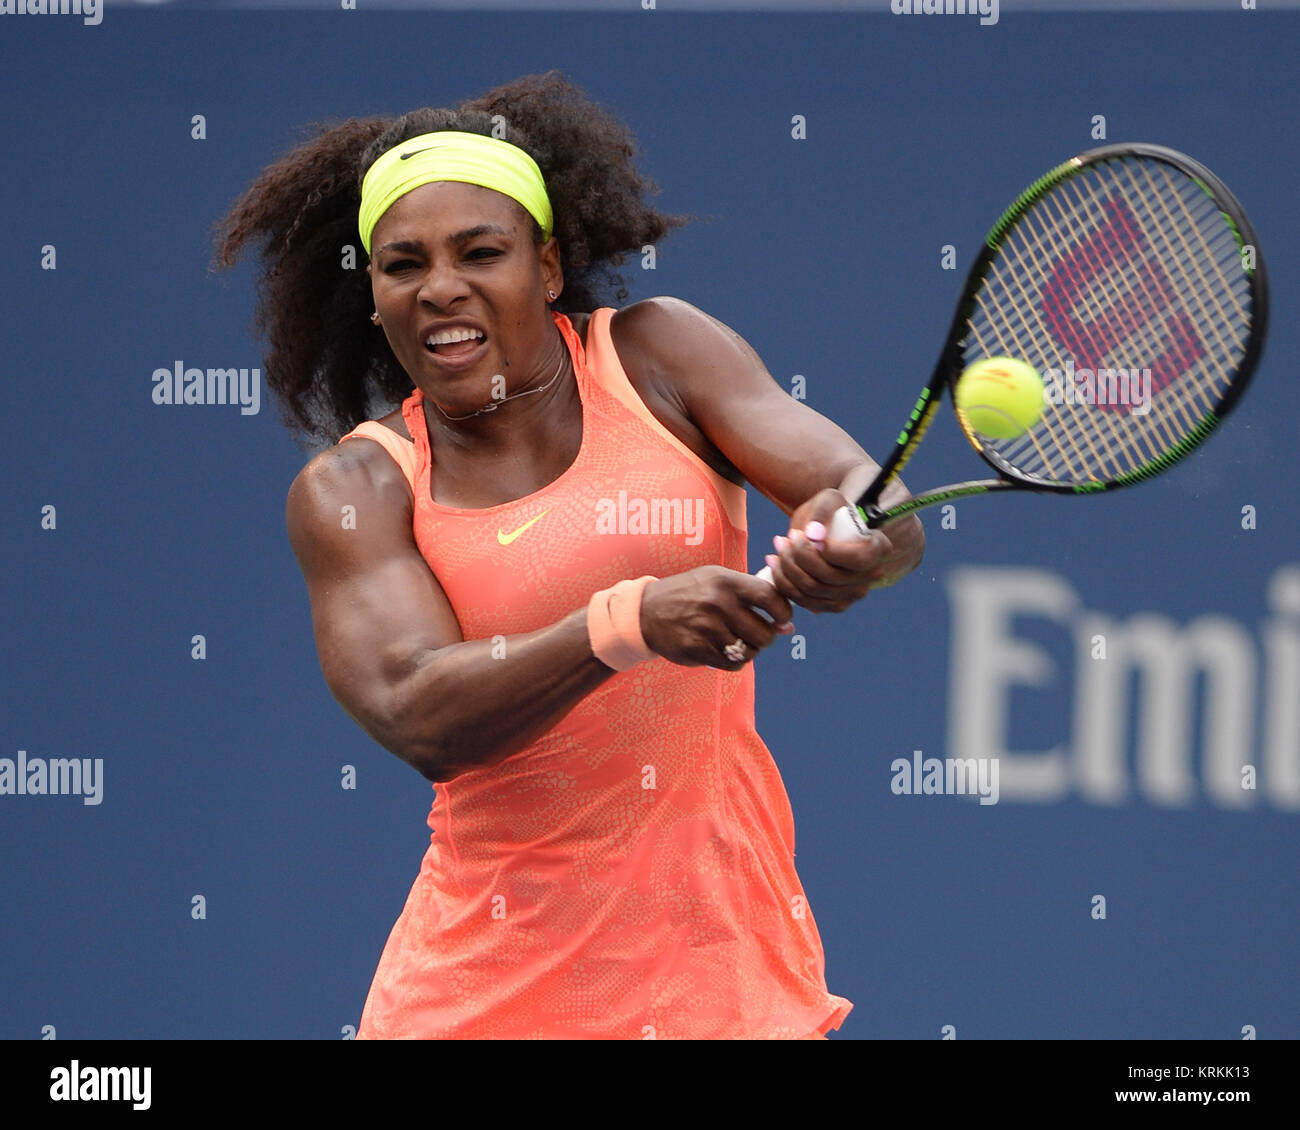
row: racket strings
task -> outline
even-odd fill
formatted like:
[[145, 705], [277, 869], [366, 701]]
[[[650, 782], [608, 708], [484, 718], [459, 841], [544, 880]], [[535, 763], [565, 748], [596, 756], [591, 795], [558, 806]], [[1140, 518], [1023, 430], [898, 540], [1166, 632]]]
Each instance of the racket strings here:
[[[1124, 447], [1112, 421], [1105, 419], [1094, 420], [1091, 428], [1077, 401], [1067, 400], [1044, 412], [1043, 424], [1054, 441], [1055, 460], [1049, 455], [1040, 462], [1052, 478], [1086, 482], [1095, 476], [1094, 470], [1105, 466], [1108, 455], [1113, 462], [1115, 449]], [[1034, 296], [1043, 292], [1051, 281], [1049, 266], [1066, 262], [1061, 252], [1070, 244], [1070, 232], [1094, 226], [1093, 217], [1068, 216], [1061, 214], [1060, 201], [1043, 201], [1015, 232], [1025, 240], [1022, 246], [1010, 245], [1007, 275], [1018, 279], [1027, 268], [1038, 267], [1038, 277], [1032, 279]], [[1038, 364], [1040, 371], [1052, 375], [1058, 384], [1074, 359], [1044, 320], [1042, 304], [1021, 285], [1018, 300], [1033, 320], [1033, 335], [1019, 338], [1014, 347], [1024, 350], [1026, 341], [1048, 346], [1041, 353], [1051, 364]], [[1095, 280], [1104, 276], [1086, 244], [1080, 246], [1088, 258], [1088, 274], [1072, 278], [1077, 290], [1074, 306], [1083, 305], [1090, 321], [1080, 323], [1095, 351], [1098, 344], [1090, 330], [1091, 312], [1104, 306], [1097, 294]], [[1016, 444], [1002, 454], [1017, 465], [1027, 462], [1022, 445]], [[1054, 439], [1058, 434], [1066, 436], [1066, 444]]]
[[[1058, 258], [1058, 267], [1083, 259], [1082, 271], [1068, 272], [1076, 290], [1072, 309], [1084, 313], [1074, 328], [1074, 346], [1085, 345], [1090, 356], [1099, 358], [1110, 351], [1111, 343], [1102, 339], [1103, 314], [1109, 313], [1131, 343], [1142, 324], [1148, 324], [1159, 301], [1128, 256], [1117, 263], [1107, 256], [1118, 253], [1091, 238], [1078, 241], [1069, 257]], [[1121, 429], [1113, 412], [1091, 413], [1086, 399], [1064, 399], [1063, 410], [1068, 410], [1072, 425], [1094, 440], [1092, 451], [1103, 450], [1089, 478], [1110, 477], [1145, 464], [1174, 439], [1158, 423], [1147, 436]], [[1095, 207], [1096, 200], [1082, 198], [1067, 184], [1040, 217], [1052, 221], [1052, 242], [1058, 247], [1070, 247], [1071, 232], [1105, 229], [1100, 225], [1114, 221]], [[1124, 295], [1135, 295], [1141, 289], [1140, 322], [1134, 308], [1139, 303], [1118, 301]], [[1068, 373], [1058, 346], [1057, 386]], [[1049, 335], [1059, 341], [1060, 333]]]
[[[1106, 271], [1095, 246], [1089, 244], [1090, 278], [1101, 281], [1090, 323], [1089, 345], [1093, 355], [1098, 356], [1107, 351], [1107, 342], [1097, 340], [1095, 327], [1102, 324], [1103, 313], [1112, 311], [1122, 328], [1128, 348], [1138, 355], [1149, 357], [1159, 342], [1145, 331], [1156, 321], [1155, 315], [1167, 307], [1171, 300], [1166, 281], [1144, 262], [1137, 264], [1127, 259], [1119, 270]], [[1149, 434], [1126, 436], [1134, 442], [1126, 453], [1140, 452], [1139, 462], [1123, 466], [1117, 463], [1113, 469], [1132, 470], [1148, 462], [1177, 441], [1179, 433], [1159, 417], [1152, 420]], [[1137, 219], [1132, 213], [1125, 216], [1128, 237], [1132, 238]], [[1070, 199], [1079, 209], [1095, 201], [1082, 201], [1077, 193]], [[1181, 365], [1185, 368], [1192, 362], [1179, 345]], [[1079, 187], [1064, 185], [1063, 194]], [[1180, 421], [1180, 425], [1191, 426], [1192, 420]]]
[[[1042, 425], [1052, 443], [1046, 453], [1036, 439], [1038, 427], [1027, 433], [1043, 466], [1052, 478], [1083, 482], [1095, 477], [1092, 469], [1104, 466], [1120, 438], [1109, 420], [1098, 420], [1096, 429], [1084, 426], [1087, 421], [1076, 402], [1066, 400], [1054, 410], [1045, 410]], [[1025, 239], [1025, 247], [1011, 247], [1006, 270], [1007, 277], [1020, 280], [1026, 267], [1061, 262], [1060, 249], [1068, 244], [1070, 227], [1079, 225], [1079, 217], [1066, 218], [1050, 208], [1045, 200], [1015, 233]], [[1042, 355], [1052, 363], [1036, 365], [1042, 372], [1059, 376], [1068, 372], [1067, 362], [1073, 360], [1043, 319], [1043, 308], [1034, 296], [1044, 290], [1050, 278], [1044, 269], [1040, 278], [1033, 279], [1033, 297], [1022, 283], [1018, 288], [1020, 310], [1029, 312], [1026, 322], [1032, 321], [1032, 332], [1010, 341], [1003, 339], [999, 347], [1013, 356], [1022, 356], [1027, 342], [1046, 343], [1051, 348]], [[1030, 463], [1022, 444], [1013, 444], [1002, 455], [1017, 465]], [[1092, 284], [1082, 295], [1085, 307], [1100, 307]], [[1099, 264], [1089, 263], [1090, 278]], [[1081, 291], [1088, 278], [1076, 279]]]
[[[1108, 441], [1114, 442], [1115, 436], [1096, 436], [1076, 420], [1065, 421], [1046, 411], [1042, 423], [1050, 442], [1045, 449], [1035, 438], [1038, 428], [1027, 433], [1042, 464], [1053, 468], [1060, 476], [1086, 482], [1091, 476], [1087, 468], [1102, 464], [1102, 455], [1098, 448]], [[1024, 285], [1021, 262], [1009, 262], [1006, 275], [1017, 284], [1016, 302], [1028, 333], [1021, 332], [1014, 341], [1004, 338], [998, 345], [1012, 356], [1021, 356], [1015, 351], [1026, 340], [1051, 342], [1053, 365], [1038, 368], [1065, 372], [1067, 358], [1043, 319], [1041, 307], [1035, 297], [1045, 286], [1043, 278], [1036, 279], [1033, 296]], [[1045, 265], [1059, 259], [1058, 249], [1066, 244], [1068, 228], [1042, 205], [1031, 218], [1040, 224], [1027, 223], [1022, 234], [1032, 246], [1032, 256]]]
[[[1130, 347], [1150, 346], [1134, 336], [1153, 321], [1153, 313], [1169, 304], [1168, 281], [1144, 269], [1134, 274], [1134, 258], [1126, 255], [1118, 262], [1103, 262], [1102, 250], [1092, 241], [1076, 240], [1073, 255], [1083, 258], [1083, 270], [1071, 280], [1083, 294], [1075, 294], [1075, 309], [1082, 305], [1084, 315], [1075, 329], [1075, 348], [1085, 336], [1088, 353], [1101, 357], [1112, 343], [1099, 340], [1098, 327], [1105, 327], [1098, 314], [1109, 310], [1110, 324], [1119, 323]], [[1180, 435], [1191, 429], [1209, 405], [1201, 396], [1190, 412], [1184, 396], [1174, 394], [1161, 401], [1170, 410], [1149, 421], [1146, 433], [1134, 432], [1122, 438], [1138, 441], [1116, 445], [1116, 412], [1086, 412], [1086, 401], [1075, 402], [1072, 422], [1089, 421], [1102, 424], [1100, 436], [1125, 458], [1102, 470], [1133, 469], [1135, 450], [1140, 456], [1139, 466], [1178, 442]], [[1079, 193], [1077, 182], [1069, 182], [1042, 215], [1053, 220], [1054, 240], [1059, 246], [1062, 228], [1068, 232], [1086, 231], [1102, 222], [1100, 215], [1088, 207], [1093, 202]], [[1177, 361], [1183, 371], [1194, 361], [1180, 344]], [[1143, 233], [1144, 246], [1153, 243], [1149, 225]], [[1190, 382], [1179, 386], [1178, 393], [1196, 389]], [[1163, 257], [1168, 261], [1178, 261], [1166, 250]], [[1131, 227], [1136, 217], [1129, 215], [1127, 221]], [[1040, 234], [1038, 251], [1041, 255], [1043, 241]], [[1121, 305], [1116, 298], [1128, 297]], [[1089, 445], [1096, 452], [1097, 443]]]
[[[1141, 216], [1137, 217], [1145, 239], [1151, 244], [1162, 238], [1167, 248], [1176, 237], [1180, 246], [1161, 258], [1179, 285], [1181, 294], [1200, 294], [1202, 299], [1199, 323], [1202, 345], [1206, 336], [1205, 331], [1214, 327], [1216, 319], [1205, 317], [1211, 293], [1211, 285], [1201, 264], [1201, 257], [1193, 251], [1187, 238], [1187, 230], [1198, 230], [1199, 226], [1184, 207], [1184, 223], [1171, 219], [1164, 197], [1157, 191], [1150, 195], [1162, 208], [1166, 217], [1170, 219], [1169, 234], [1143, 222]], [[1169, 395], [1162, 397], [1161, 405], [1168, 405], [1167, 415], [1157, 414], [1156, 424], [1160, 426], [1165, 448], [1173, 446], [1213, 409], [1218, 397], [1207, 383], [1190, 380], [1173, 382], [1169, 387]], [[1200, 356], [1188, 357], [1189, 339], [1178, 337], [1179, 361], [1184, 372], [1191, 368]]]
[[[1096, 436], [1077, 419], [1063, 420], [1055, 413], [1044, 411], [1043, 426], [1051, 443], [1046, 451], [1035, 441], [1035, 451], [1044, 466], [1050, 467], [1060, 475], [1076, 481], [1086, 481], [1092, 475], [1087, 468], [1102, 465], [1102, 455], [1099, 448], [1114, 440], [1114, 436]], [[1021, 284], [1018, 299], [1034, 320], [1032, 340], [1053, 342], [1052, 366], [1038, 366], [1041, 371], [1065, 372], [1067, 357], [1056, 342], [1044, 321], [1038, 304]], [[1001, 349], [1008, 350], [1008, 355], [1020, 356], [1011, 350], [1020, 347], [1025, 338], [1023, 334], [1014, 342], [1006, 340], [999, 343]], [[1046, 255], [1043, 244], [1043, 233], [1027, 229], [1026, 233], [1034, 238], [1036, 252]], [[1059, 239], [1059, 233], [1052, 232], [1053, 243]], [[1038, 219], [1047, 220], [1048, 214], [1044, 211]], [[1033, 437], [1039, 429], [1033, 429], [1026, 435]]]
[[1053, 382], [1052, 393], [1037, 424], [1007, 441], [981, 437], [981, 444], [1022, 473], [1059, 483], [1103, 482], [1138, 473], [1164, 459], [1213, 421], [1243, 359], [1251, 329], [1250, 283], [1242, 263], [1238, 233], [1205, 188], [1177, 168], [1156, 159], [1128, 156], [1092, 164], [1048, 190], [1006, 233], [976, 295], [964, 344], [964, 364], [996, 354], [1025, 359]]
[[[1180, 200], [1183, 215], [1181, 223], [1170, 214], [1166, 197], [1149, 186], [1145, 194], [1162, 208], [1165, 223], [1158, 228], [1145, 220], [1139, 211], [1134, 211], [1134, 218], [1141, 227], [1144, 240], [1161, 251], [1160, 262], [1179, 276], [1180, 293], [1202, 295], [1200, 329], [1213, 331], [1223, 341], [1217, 325], [1217, 318], [1205, 316], [1209, 303], [1203, 300], [1217, 301], [1214, 285], [1203, 268], [1205, 260], [1193, 251], [1187, 240], [1187, 232], [1201, 232], [1205, 218], [1192, 216], [1184, 201]], [[1184, 433], [1217, 404], [1218, 396], [1211, 396], [1205, 386], [1194, 381], [1178, 382], [1169, 398], [1171, 412]], [[1185, 338], [1175, 338], [1179, 351], [1179, 359], [1185, 371], [1198, 359], [1187, 355]], [[1197, 190], [1203, 207], [1215, 212], [1212, 201]], [[1166, 447], [1178, 441], [1178, 435], [1170, 431], [1165, 434]], [[1192, 279], [1186, 267], [1192, 265], [1197, 277]], [[1219, 282], [1226, 281], [1221, 271], [1216, 270]], [[1140, 194], [1144, 190], [1131, 185], [1130, 189]], [[1176, 249], [1170, 246], [1175, 238], [1180, 243]], [[1143, 285], [1147, 291], [1147, 280], [1144, 276]]]
[[[1188, 264], [1194, 269], [1202, 294], [1209, 299], [1202, 307], [1203, 327], [1212, 337], [1221, 354], [1211, 360], [1216, 368], [1217, 391], [1221, 396], [1230, 383], [1237, 364], [1246, 347], [1249, 316], [1223, 265], [1225, 255], [1235, 266], [1232, 277], [1241, 277], [1241, 264], [1235, 234], [1211, 199], [1202, 195], [1194, 202], [1205, 212], [1213, 210], [1219, 220], [1216, 243], [1219, 250], [1212, 249], [1205, 235], [1208, 216], [1194, 217], [1183, 194], [1178, 193], [1166, 166], [1161, 166], [1160, 175], [1164, 178], [1165, 192], [1154, 192], [1153, 196], [1161, 206], [1168, 227], [1183, 240], [1184, 255], [1175, 258], [1174, 267], [1182, 276], [1185, 286], [1191, 289], [1192, 283], [1187, 274]], [[1167, 205], [1170, 199], [1176, 200], [1181, 208], [1181, 222], [1169, 213]], [[1199, 253], [1186, 245], [1185, 236], [1190, 231], [1198, 244]], [[1149, 187], [1153, 173], [1151, 169], [1143, 169]], [[1224, 309], [1224, 299], [1232, 306], [1231, 312]]]

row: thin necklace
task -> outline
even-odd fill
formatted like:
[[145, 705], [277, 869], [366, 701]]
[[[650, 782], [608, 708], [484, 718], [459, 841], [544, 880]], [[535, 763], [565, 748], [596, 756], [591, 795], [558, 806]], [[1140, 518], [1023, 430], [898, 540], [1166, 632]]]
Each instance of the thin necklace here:
[[559, 378], [567, 352], [567, 345], [565, 351], [561, 356], [560, 362], [555, 375], [544, 385], [537, 388], [525, 390], [493, 401], [477, 410], [462, 416], [453, 417], [449, 415], [434, 401], [435, 406], [448, 420], [453, 421], [463, 420], [487, 412], [494, 411], [502, 404], [509, 400], [526, 395], [543, 392], [553, 384]]

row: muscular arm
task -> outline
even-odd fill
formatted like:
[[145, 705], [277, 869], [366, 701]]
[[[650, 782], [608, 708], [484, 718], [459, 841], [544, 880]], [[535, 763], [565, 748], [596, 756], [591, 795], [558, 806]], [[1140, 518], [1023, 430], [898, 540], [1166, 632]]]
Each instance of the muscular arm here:
[[[497, 763], [536, 740], [614, 672], [591, 654], [584, 607], [538, 631], [505, 637], [504, 657], [494, 658], [491, 640], [464, 641], [450, 604], [413, 540], [411, 490], [391, 459], [372, 441], [356, 438], [321, 453], [299, 473], [288, 493], [286, 515], [289, 537], [308, 588], [318, 654], [328, 687], [343, 708], [372, 738], [432, 781], [448, 780], [469, 768]], [[355, 507], [356, 529], [343, 529], [342, 507]]]
[[[786, 393], [774, 380], [755, 351], [734, 330], [685, 301], [665, 296], [641, 301], [621, 311], [613, 326], [638, 357], [639, 378], [652, 393], [675, 404], [715, 449], [752, 485], [789, 515], [825, 488], [838, 489], [850, 502], [855, 501], [880, 467], [842, 428]], [[897, 552], [900, 575], [920, 562], [925, 538], [919, 519], [911, 516], [889, 524], [883, 531]], [[882, 494], [881, 505], [887, 507], [910, 496], [897, 477]]]
[[[614, 322], [616, 338], [633, 344], [640, 358], [641, 379], [649, 383], [657, 395], [673, 401], [747, 481], [788, 514], [820, 490], [860, 482], [859, 494], [878, 470], [878, 464], [838, 425], [789, 395], [776, 383], [753, 348], [734, 330], [689, 303], [672, 297], [656, 297], [628, 306]], [[896, 479], [883, 494], [890, 504], [907, 497], [906, 488]]]

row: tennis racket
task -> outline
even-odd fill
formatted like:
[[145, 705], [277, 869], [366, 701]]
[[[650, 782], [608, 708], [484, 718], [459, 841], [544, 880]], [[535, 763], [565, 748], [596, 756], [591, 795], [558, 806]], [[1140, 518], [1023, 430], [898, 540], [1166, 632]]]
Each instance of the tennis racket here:
[[[992, 227], [970, 271], [935, 370], [899, 433], [889, 459], [854, 505], [836, 511], [827, 536], [846, 540], [925, 507], [964, 497], [1008, 489], [1090, 495], [1141, 482], [1168, 469], [1201, 444], [1238, 401], [1258, 362], [1267, 327], [1267, 278], [1254, 232], [1241, 206], [1221, 181], [1203, 165], [1174, 150], [1146, 143], [1104, 146], [1073, 157], [1030, 185]], [[1014, 438], [1000, 439], [978, 433], [959, 407], [955, 412], [962, 433], [998, 477], [944, 485], [881, 509], [879, 495], [910, 460], [944, 398], [968, 366], [994, 356], [1022, 359], [1044, 376], [1044, 409], [1036, 423]], [[1151, 399], [1142, 405], [1131, 394], [1147, 388]], [[771, 582], [771, 570], [765, 567], [756, 575]]]

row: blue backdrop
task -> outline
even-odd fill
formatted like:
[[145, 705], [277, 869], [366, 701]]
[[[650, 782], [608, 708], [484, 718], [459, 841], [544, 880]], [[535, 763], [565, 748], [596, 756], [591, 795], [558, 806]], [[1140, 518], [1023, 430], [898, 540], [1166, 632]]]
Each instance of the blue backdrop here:
[[[1256, 386], [1224, 428], [1181, 469], [1141, 489], [1092, 500], [987, 498], [927, 516], [928, 556], [912, 578], [839, 616], [796, 615], [807, 657], [781, 639], [758, 659], [758, 726], [782, 769], [796, 815], [798, 865], [826, 946], [829, 987], [857, 1004], [839, 1037], [957, 1038], [1297, 1038], [1297, 832], [1300, 809], [1300, 591], [1295, 380], [1297, 264], [1296, 13], [1222, 10], [1157, 14], [1004, 12], [994, 27], [966, 17], [892, 16], [883, 0], [866, 13], [646, 12], [451, 12], [146, 10], [110, 6], [98, 26], [67, 16], [0, 15], [4, 343], [5, 674], [0, 758], [102, 758], [100, 804], [74, 796], [0, 796], [0, 1037], [342, 1037], [356, 1024], [374, 966], [427, 846], [428, 783], [367, 738], [332, 700], [318, 669], [305, 590], [284, 533], [284, 493], [305, 459], [264, 394], [258, 412], [152, 403], [155, 368], [262, 365], [251, 331], [253, 265], [209, 276], [210, 225], [307, 122], [454, 104], [518, 75], [557, 67], [630, 124], [663, 208], [710, 217], [665, 239], [653, 273], [629, 263], [632, 298], [677, 294], [747, 337], [784, 387], [804, 376], [808, 402], [881, 456], [933, 361], [964, 271], [989, 224], [1029, 180], [1098, 139], [1156, 141], [1193, 154], [1223, 176], [1253, 218], [1272, 275], [1274, 322]], [[1000, 802], [893, 794], [891, 762], [914, 753], [1000, 757]], [[979, 467], [949, 418], [940, 422], [906, 476], [914, 489], [969, 476]], [[751, 490], [751, 564], [783, 528], [778, 510]], [[342, 766], [356, 766], [357, 789], [340, 788]], [[960, 270], [941, 268], [950, 243]]]

